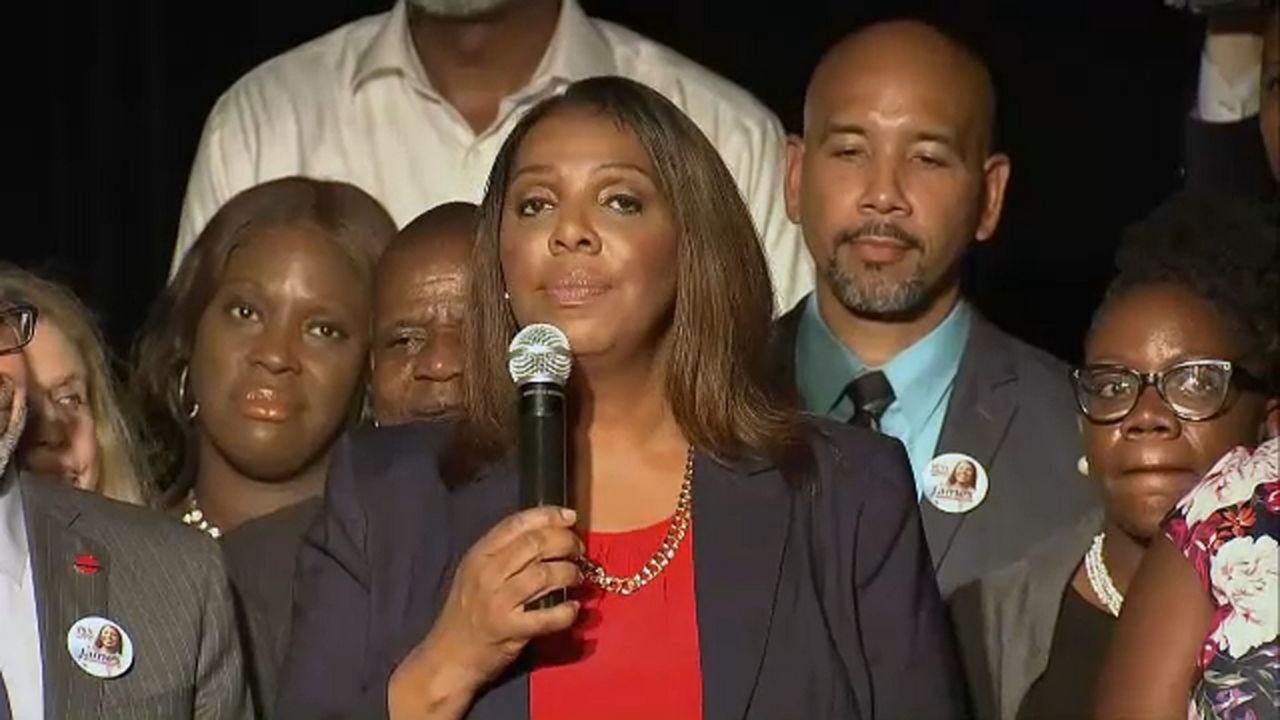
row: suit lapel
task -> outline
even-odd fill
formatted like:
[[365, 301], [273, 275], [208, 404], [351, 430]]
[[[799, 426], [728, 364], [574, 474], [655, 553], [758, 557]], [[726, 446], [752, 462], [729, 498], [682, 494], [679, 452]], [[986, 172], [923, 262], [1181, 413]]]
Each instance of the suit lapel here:
[[753, 693], [768, 635], [790, 519], [790, 493], [780, 475], [761, 462], [743, 462], [729, 468], [700, 453], [695, 460], [694, 501], [694, 555], [700, 654], [703, 683], [703, 717], [716, 720], [743, 717]]
[[[450, 494], [449, 533], [453, 562], [457, 562], [468, 549], [500, 520], [519, 509], [519, 481], [513, 453], [508, 453], [504, 458], [489, 465], [474, 482], [456, 489]], [[512, 720], [529, 717], [529, 674], [533, 668], [531, 654], [528, 650], [499, 677], [493, 681], [472, 707], [467, 716], [471, 720]]]
[[[700, 453], [695, 458], [694, 503], [694, 554], [701, 669], [703, 678], [704, 718], [739, 718], [745, 715], [764, 653], [790, 518], [790, 493], [780, 475], [768, 463], [747, 460], [728, 467]], [[450, 497], [450, 536], [456, 558], [498, 520], [518, 508], [518, 484], [514, 462], [509, 458], [491, 465], [474, 484], [457, 489]], [[528, 717], [530, 657], [528, 652], [486, 690], [467, 715], [475, 720], [504, 720]]]
[[[999, 330], [975, 312], [969, 338], [957, 372], [956, 381], [934, 455], [956, 452], [971, 456], [987, 469], [990, 483], [988, 493], [994, 492], [994, 484], [1001, 480], [990, 472], [1017, 409], [1014, 390], [1017, 379], [1015, 363], [1005, 343], [1000, 342]], [[960, 531], [972, 513], [949, 513], [940, 511], [926, 499], [922, 508], [922, 521], [936, 571], [940, 571]]]
[[1086, 514], [1074, 527], [1054, 541], [1034, 551], [1025, 562], [1025, 573], [1017, 587], [999, 600], [997, 622], [1000, 639], [1008, 638], [1000, 652], [998, 697], [1000, 717], [1015, 717], [1022, 700], [1034, 682], [1047, 668], [1055, 629], [1064, 595], [1094, 535], [1102, 527], [1104, 516], [1100, 508]]
[[[55, 495], [44, 492], [43, 481], [23, 476], [23, 493], [42, 649], [46, 717], [97, 718], [103, 682], [81, 670], [70, 657], [66, 640], [69, 629], [78, 620], [87, 616], [109, 617], [108, 586], [111, 559], [103, 546], [74, 530], [79, 511], [61, 502]], [[85, 554], [94, 556], [102, 568], [93, 574], [80, 573], [73, 565], [77, 557]]]

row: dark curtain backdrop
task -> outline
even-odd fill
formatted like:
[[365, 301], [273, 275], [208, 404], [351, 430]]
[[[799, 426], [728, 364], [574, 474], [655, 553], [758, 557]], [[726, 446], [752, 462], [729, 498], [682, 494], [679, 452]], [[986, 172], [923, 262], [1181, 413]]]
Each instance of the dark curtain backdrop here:
[[[614, 20], [668, 44], [751, 90], [797, 131], [804, 85], [811, 68], [826, 45], [867, 19], [902, 13], [941, 19], [980, 46], [994, 68], [1001, 97], [1001, 143], [1014, 157], [1011, 191], [1000, 233], [973, 254], [965, 277], [981, 310], [1011, 331], [1070, 360], [1078, 356], [1081, 333], [1111, 272], [1111, 257], [1119, 231], [1179, 184], [1181, 127], [1194, 85], [1203, 26], [1195, 19], [1167, 9], [1157, 0], [915, 2], [808, 0], [761, 4], [769, 13], [737, 0], [583, 0], [591, 14]], [[227, 0], [211, 3], [134, 0], [118, 3], [95, 0], [15, 8], [8, 18], [6, 127], [11, 137], [7, 232], [0, 236], [0, 257], [68, 281], [99, 314], [116, 349], [125, 352], [166, 275], [186, 177], [205, 115], [220, 92], [257, 63], [353, 18], [382, 11], [393, 0]]]

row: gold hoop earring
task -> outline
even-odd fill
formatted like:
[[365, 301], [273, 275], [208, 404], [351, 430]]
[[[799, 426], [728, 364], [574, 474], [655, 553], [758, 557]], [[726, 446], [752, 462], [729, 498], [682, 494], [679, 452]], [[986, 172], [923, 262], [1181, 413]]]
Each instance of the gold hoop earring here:
[[189, 365], [184, 365], [181, 372], [179, 380], [178, 397], [180, 407], [186, 409], [186, 417], [188, 421], [193, 421], [198, 415], [200, 408], [198, 401], [190, 403], [188, 408], [188, 393], [187, 388], [189, 373]]

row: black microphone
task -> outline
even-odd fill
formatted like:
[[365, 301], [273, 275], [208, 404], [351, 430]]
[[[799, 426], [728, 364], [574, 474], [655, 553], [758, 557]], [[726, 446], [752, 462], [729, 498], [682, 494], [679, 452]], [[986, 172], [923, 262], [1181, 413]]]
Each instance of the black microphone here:
[[[519, 421], [518, 452], [521, 510], [545, 505], [567, 506], [565, 385], [571, 369], [571, 353], [567, 338], [561, 330], [550, 324], [532, 324], [519, 331], [509, 346], [508, 369], [520, 392], [518, 410]], [[527, 604], [525, 609], [544, 609], [565, 602], [565, 590], [555, 590]]]

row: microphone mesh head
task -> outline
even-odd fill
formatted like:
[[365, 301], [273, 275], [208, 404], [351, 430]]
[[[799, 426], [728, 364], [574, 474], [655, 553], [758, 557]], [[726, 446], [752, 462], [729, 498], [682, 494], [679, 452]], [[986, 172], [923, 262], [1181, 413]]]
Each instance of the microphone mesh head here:
[[558, 328], [549, 324], [538, 323], [526, 326], [517, 333], [509, 346], [508, 359], [508, 368], [514, 382], [519, 386], [531, 383], [553, 383], [563, 388], [569, 376], [571, 367], [571, 352], [566, 335]]

